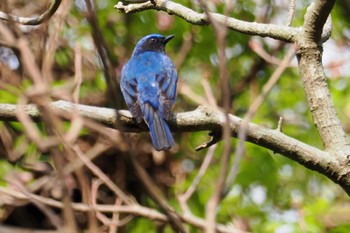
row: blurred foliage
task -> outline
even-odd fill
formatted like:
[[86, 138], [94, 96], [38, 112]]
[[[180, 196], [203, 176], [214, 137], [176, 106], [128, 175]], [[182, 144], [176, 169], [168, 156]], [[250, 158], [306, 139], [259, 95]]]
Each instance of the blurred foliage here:
[[[218, 211], [218, 222], [227, 224], [231, 222], [237, 226], [252, 232], [301, 233], [310, 232], [329, 232], [333, 233], [350, 232], [349, 219], [332, 224], [326, 220], [332, 206], [349, 206], [349, 199], [337, 185], [320, 174], [306, 169], [295, 162], [256, 145], [248, 144], [240, 166], [237, 178], [228, 195], [220, 205]], [[180, 56], [179, 52], [186, 38], [193, 36], [193, 44], [178, 70], [180, 77], [179, 89], [186, 85], [195, 94], [206, 99], [206, 95], [201, 81], [206, 78], [217, 101], [221, 98], [217, 60], [217, 48], [212, 28], [208, 26], [194, 26], [175, 16], [170, 16], [163, 12], [149, 11], [127, 15], [117, 12], [113, 7], [117, 1], [96, 0], [98, 22], [108, 46], [114, 64], [121, 63], [114, 68], [118, 75], [122, 66], [128, 59], [136, 42], [146, 34], [155, 33], [176, 35], [167, 47], [167, 53], [175, 60]], [[81, 87], [80, 96], [80, 103], [101, 106], [111, 106], [110, 100], [106, 96], [106, 86], [103, 76], [102, 67], [91, 36], [91, 29], [84, 15], [85, 6], [83, 0], [72, 1], [72, 7], [60, 36], [59, 47], [55, 54], [54, 75], [53, 88], [70, 88], [74, 78], [74, 49], [78, 43], [82, 48], [84, 81]], [[251, 49], [249, 44], [252, 40], [278, 59], [282, 59], [289, 46], [270, 39], [253, 37], [230, 31], [227, 37], [226, 53], [231, 87], [234, 91], [233, 114], [243, 117], [252, 102], [277, 66], [264, 61]], [[295, 59], [292, 67], [287, 69], [265, 100], [254, 119], [255, 123], [271, 128], [276, 128], [280, 115], [284, 118], [283, 133], [316, 147], [323, 148], [313, 123], [304, 94]], [[350, 69], [347, 65], [350, 55], [349, 39], [350, 31], [348, 13], [338, 0], [332, 15], [334, 28], [331, 39], [326, 43], [324, 51], [325, 71], [329, 78], [329, 85], [337, 111], [346, 131], [350, 133]], [[155, 179], [163, 175], [160, 167], [172, 175], [170, 180], [159, 181], [170, 203], [179, 211], [176, 195], [185, 191], [191, 184], [206, 154], [206, 150], [195, 153], [194, 148], [208, 139], [207, 132], [174, 133], [178, 145], [176, 149], [167, 154], [166, 162], [159, 164], [149, 162], [147, 169]], [[45, 152], [41, 152], [23, 136], [23, 126], [17, 123], [0, 123], [0, 130], [5, 130], [13, 137], [13, 144], [6, 149], [1, 144], [0, 167], [0, 185], [6, 185], [6, 176], [27, 162], [50, 161]], [[242, 20], [281, 24], [286, 22], [289, 1], [248, 1], [238, 0], [231, 15]], [[26, 90], [31, 84], [23, 75], [14, 51], [0, 47], [0, 80], [8, 84], [8, 88], [0, 90], [0, 103], [16, 103], [21, 90]], [[220, 160], [223, 143], [219, 143], [212, 162], [188, 204], [192, 212], [200, 217], [204, 217], [206, 204], [215, 187], [220, 168]], [[126, 232], [155, 232], [156, 224], [147, 219], [136, 217], [126, 225]], [[199, 103], [193, 98], [191, 93], [178, 94], [174, 112], [194, 110]], [[134, 177], [128, 173], [126, 182], [130, 192], [144, 205], [157, 208], [144, 191], [136, 195], [138, 188]], [[292, 26], [300, 26], [303, 22], [303, 15], [308, 3], [297, 1], [296, 13]], [[35, 9], [27, 9], [24, 1], [12, 0], [10, 6], [21, 6], [14, 12], [24, 15], [36, 13]], [[84, 129], [79, 140], [87, 147], [92, 146], [96, 139]], [[223, 12], [223, 1], [207, 1], [211, 11]], [[32, 41], [41, 31], [35, 27], [28, 29], [24, 36]], [[120, 163], [118, 159], [106, 161], [112, 157], [101, 154], [99, 164], [109, 163], [113, 166]], [[149, 135], [142, 134], [134, 138], [143, 145], [150, 145]], [[199, 11], [201, 7], [189, 1], [177, 1]], [[152, 161], [151, 151], [139, 154]], [[14, 160], [9, 160], [9, 147], [15, 155]], [[32, 50], [40, 50], [37, 43], [32, 46]], [[45, 126], [37, 124], [45, 135]], [[238, 89], [238, 84], [245, 81], [246, 85]], [[238, 140], [233, 139], [232, 144], [234, 149]], [[115, 151], [110, 155], [118, 156], [119, 151]], [[168, 225], [164, 232], [172, 232]], [[192, 227], [190, 232], [198, 232]], [[7, 74], [5, 68], [11, 71]]]

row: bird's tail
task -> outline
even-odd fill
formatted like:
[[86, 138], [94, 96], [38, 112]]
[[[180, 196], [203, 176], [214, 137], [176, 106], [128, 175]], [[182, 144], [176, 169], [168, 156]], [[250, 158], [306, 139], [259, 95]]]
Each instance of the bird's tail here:
[[172, 147], [175, 143], [173, 137], [167, 124], [161, 113], [157, 111], [149, 104], [144, 104], [142, 111], [143, 109], [144, 118], [149, 127], [151, 137], [154, 148], [158, 151], [168, 149]]

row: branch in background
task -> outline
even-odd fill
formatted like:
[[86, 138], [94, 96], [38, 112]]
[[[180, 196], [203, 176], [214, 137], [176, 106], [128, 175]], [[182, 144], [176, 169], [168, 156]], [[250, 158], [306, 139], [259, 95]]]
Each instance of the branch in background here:
[[[282, 62], [282, 60], [281, 60], [275, 56], [274, 55], [275, 51], [280, 51], [281, 47], [285, 44], [280, 43], [280, 45], [273, 49], [274, 50], [270, 53], [265, 50], [262, 44], [257, 41], [258, 40], [251, 39], [248, 44], [250, 49], [253, 51], [261, 58], [266, 62], [273, 65], [280, 66]], [[288, 64], [288, 67], [297, 67], [296, 65]]]
[[52, 0], [52, 1], [49, 7], [44, 13], [37, 17], [21, 17], [10, 14], [5, 13], [0, 11], [0, 19], [8, 21], [9, 20], [13, 21], [20, 24], [26, 25], [30, 25], [32, 26], [41, 24], [51, 18], [52, 15], [56, 12], [62, 1], [63, 0]]
[[261, 92], [257, 98], [253, 102], [250, 106], [247, 113], [244, 118], [241, 129], [238, 134], [239, 141], [237, 144], [235, 152], [235, 158], [228, 175], [225, 193], [227, 195], [233, 184], [235, 179], [238, 172], [240, 162], [243, 156], [245, 149], [245, 144], [244, 142], [247, 135], [247, 124], [252, 121], [255, 115], [265, 99], [268, 94], [275, 85], [280, 78], [294, 56], [295, 52], [294, 51], [294, 47], [290, 48], [282, 62], [273, 73], [266, 84], [263, 87]]
[[[210, 13], [211, 18], [220, 24], [225, 26], [232, 30], [246, 34], [260, 36], [264, 37], [268, 37], [287, 42], [294, 42], [297, 35], [301, 30], [298, 28], [279, 25], [258, 23], [254, 22], [248, 22], [225, 16], [221, 14], [215, 13]], [[132, 13], [152, 9], [164, 11], [172, 15], [176, 15], [182, 18], [188, 22], [192, 24], [199, 25], [209, 25], [209, 20], [205, 13], [199, 13], [193, 10], [175, 2], [167, 0], [156, 0], [142, 3], [137, 3], [125, 5], [123, 2], [118, 2], [115, 8], [122, 12], [127, 13]]]
[[290, 0], [289, 10], [287, 22], [286, 26], [291, 26], [295, 13], [295, 0]]
[[72, 3], [69, 1], [64, 1], [61, 8], [57, 12], [53, 20], [50, 21], [50, 28], [52, 28], [52, 34], [48, 34], [48, 37], [46, 43], [46, 49], [44, 54], [43, 55], [42, 73], [46, 74], [42, 77], [49, 83], [50, 83], [54, 80], [54, 76], [52, 68], [54, 66], [55, 62], [55, 56], [58, 49], [61, 44], [60, 41], [60, 37], [65, 24], [67, 23], [67, 17], [72, 7]]
[[182, 223], [181, 218], [177, 212], [173, 209], [169, 203], [168, 203], [166, 198], [159, 187], [152, 181], [152, 179], [136, 158], [135, 153], [130, 155], [130, 159], [134, 169], [134, 171], [136, 175], [139, 179], [147, 191], [148, 194], [152, 199], [160, 208], [160, 209], [164, 211], [166, 215], [170, 225], [176, 233], [177, 232], [182, 233], [186, 233], [188, 232], [184, 227]]
[[[232, 89], [230, 85], [228, 71], [226, 53], [225, 55], [226, 43], [226, 38], [228, 33], [228, 29], [213, 18], [206, 4], [203, 0], [200, 0], [199, 2], [207, 17], [212, 27], [215, 34], [217, 49], [219, 72], [219, 87], [222, 91], [221, 99], [225, 120], [222, 131], [223, 149], [220, 164], [219, 175], [215, 183], [215, 187], [206, 205], [206, 209], [205, 213], [207, 225], [205, 232], [208, 233], [215, 233], [216, 218], [218, 206], [222, 199], [222, 194], [225, 186], [230, 158], [232, 144], [231, 141], [231, 135], [229, 115], [231, 111], [232, 101], [231, 97], [232, 95]], [[229, 15], [233, 8], [233, 2], [231, 2], [226, 4], [224, 16]]]
[[[144, 207], [140, 205], [136, 204], [126, 205], [104, 205], [98, 204], [93, 207], [83, 203], [72, 203], [72, 207], [74, 211], [82, 212], [97, 211], [103, 213], [125, 213], [148, 218], [154, 220], [154, 221], [167, 222], [167, 216], [151, 208]], [[32, 200], [34, 200], [40, 203], [53, 207], [61, 209], [65, 209], [64, 203], [53, 199], [41, 196], [31, 193], [29, 193], [26, 195], [16, 190], [6, 187], [0, 187], [0, 194], [1, 200], [6, 200], [5, 204], [18, 205], [23, 205]], [[204, 220], [195, 216], [188, 214], [181, 216], [181, 219], [185, 222], [201, 229], [205, 229], [206, 225]], [[227, 226], [221, 224], [217, 224], [216, 228], [218, 232], [227, 233], [237, 232], [238, 233], [247, 233], [247, 232], [239, 230], [233, 227]], [[0, 230], [4, 227], [0, 224]]]
[[105, 40], [101, 29], [98, 23], [98, 18], [96, 14], [96, 11], [93, 0], [85, 0], [86, 8], [87, 8], [86, 17], [89, 23], [92, 30], [92, 36], [100, 58], [103, 66], [104, 77], [107, 84], [107, 89], [108, 97], [110, 98], [113, 105], [116, 109], [121, 109], [123, 105], [123, 101], [121, 91], [117, 81], [118, 80], [116, 74], [114, 67], [118, 64], [112, 64], [111, 60], [112, 62], [110, 51], [113, 49], [109, 49]]
[[1, 223], [0, 228], [0, 232], [5, 233], [65, 233], [66, 231], [65, 229], [53, 230], [48, 230], [34, 229], [30, 229], [22, 227], [18, 227], [2, 225]]

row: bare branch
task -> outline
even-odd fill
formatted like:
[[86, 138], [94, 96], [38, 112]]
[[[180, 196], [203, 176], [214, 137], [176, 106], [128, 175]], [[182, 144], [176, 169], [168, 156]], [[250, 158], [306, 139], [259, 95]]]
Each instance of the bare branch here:
[[46, 21], [51, 18], [52, 15], [56, 12], [62, 1], [63, 0], [52, 0], [52, 1], [49, 7], [44, 13], [37, 17], [23, 17], [17, 16], [3, 12], [0, 11], [0, 19], [5, 20], [11, 20], [17, 23], [25, 25], [30, 25], [35, 26], [33, 25], [38, 25]]
[[[221, 160], [219, 175], [216, 181], [215, 187], [213, 192], [207, 203], [205, 216], [206, 216], [207, 227], [205, 231], [207, 233], [212, 233], [216, 232], [215, 226], [216, 222], [217, 207], [222, 199], [222, 195], [225, 185], [230, 158], [231, 150], [231, 134], [230, 125], [229, 114], [231, 110], [232, 102], [232, 91], [230, 85], [228, 72], [227, 61], [225, 53], [226, 45], [226, 39], [228, 31], [227, 27], [226, 27], [215, 20], [210, 13], [206, 4], [203, 0], [199, 0], [200, 4], [204, 10], [207, 17], [214, 30], [215, 34], [216, 41], [219, 66], [219, 79], [220, 81], [219, 86], [222, 91], [221, 99], [222, 99], [223, 112], [225, 117], [225, 122], [222, 130], [223, 150]], [[225, 16], [229, 15], [229, 14], [233, 7], [233, 3], [231, 0], [230, 4], [227, 4], [225, 10]]]
[[[256, 35], [264, 37], [268, 37], [280, 40], [287, 42], [294, 42], [296, 36], [300, 30], [299, 28], [285, 26], [281, 25], [267, 24], [252, 22], [248, 22], [229, 17], [216, 13], [210, 13], [211, 18], [220, 24], [225, 26], [232, 30], [240, 32], [251, 35]], [[199, 25], [205, 25], [209, 24], [209, 20], [205, 13], [199, 13], [193, 10], [175, 2], [167, 0], [155, 0], [141, 3], [137, 3], [125, 5], [123, 2], [118, 2], [115, 8], [122, 12], [127, 13], [132, 13], [152, 9], [164, 11], [172, 15], [176, 15], [182, 18], [188, 22], [192, 24]]]
[[43, 230], [31, 229], [20, 227], [6, 226], [1, 224], [0, 227], [0, 232], [5, 233], [65, 233], [66, 231], [65, 229], [53, 230]]
[[303, 37], [308, 41], [318, 42], [320, 41], [324, 26], [331, 11], [335, 2], [335, 0], [321, 0], [319, 1], [313, 1], [308, 8], [306, 13], [304, 17], [304, 23], [302, 33]]
[[[322, 49], [320, 46], [323, 40], [321, 37], [322, 31], [325, 31], [324, 36], [330, 36], [326, 32], [331, 30], [330, 21], [324, 26], [335, 1], [319, 0], [321, 1], [315, 1], [308, 7], [302, 32], [299, 36], [297, 42], [297, 51], [300, 73], [302, 78], [307, 100], [308, 100], [313, 119], [322, 141], [327, 151], [331, 151], [334, 156], [338, 159], [340, 163], [348, 163], [350, 152], [350, 145], [336, 112], [331, 98], [322, 63]], [[343, 175], [343, 181], [350, 184], [350, 177]], [[350, 168], [344, 168], [341, 173], [346, 174], [350, 172]]]
[[240, 162], [243, 156], [245, 149], [245, 139], [247, 135], [247, 127], [248, 123], [252, 121], [259, 108], [265, 99], [267, 95], [280, 78], [282, 74], [287, 67], [294, 56], [294, 48], [290, 48], [282, 62], [277, 68], [272, 75], [267, 83], [263, 87], [261, 92], [259, 95], [250, 106], [246, 115], [243, 120], [241, 129], [238, 134], [238, 138], [239, 140], [235, 152], [235, 158], [233, 163], [228, 174], [227, 182], [226, 187], [225, 194], [227, 194], [233, 183], [235, 179], [238, 172]]
[[184, 210], [189, 211], [186, 203], [190, 197], [191, 197], [199, 183], [201, 179], [204, 175], [210, 164], [214, 155], [215, 150], [217, 146], [215, 145], [208, 149], [208, 151], [196, 176], [189, 187], [186, 191], [186, 192], [180, 195], [179, 196], [180, 203], [182, 206]]
[[[341, 185], [346, 191], [350, 193], [350, 185], [346, 182], [347, 178], [346, 173], [339, 172], [339, 169], [347, 170], [346, 164], [341, 163], [328, 153], [294, 139], [276, 130], [266, 128], [252, 123], [248, 123], [247, 128], [247, 141], [251, 142], [281, 154], [295, 161], [312, 170], [315, 170], [327, 176], [335, 182]], [[75, 104], [65, 101], [57, 101], [50, 104], [52, 109], [63, 115], [70, 113], [75, 109], [82, 116], [106, 125], [112, 128], [114, 127], [125, 132], [143, 132], [148, 131], [147, 126], [143, 123], [139, 123], [131, 117], [130, 111], [118, 110], [118, 119], [113, 109], [94, 107], [83, 105]], [[220, 131], [225, 121], [224, 115], [220, 112], [201, 106], [194, 111], [174, 114], [168, 121], [169, 125], [173, 132], [214, 131]], [[17, 105], [5, 104], [0, 104], [0, 120], [7, 121], [12, 120], [16, 120], [16, 113], [18, 109]], [[229, 115], [230, 121], [230, 127], [232, 135], [236, 138], [242, 124], [243, 120], [233, 115]], [[26, 113], [31, 117], [37, 120], [40, 118], [40, 113], [35, 105], [26, 105], [24, 108]]]
[[[154, 220], [163, 222], [167, 222], [167, 217], [163, 214], [151, 208], [144, 207], [137, 204], [127, 205], [102, 205], [98, 204], [94, 206], [90, 206], [86, 204], [82, 203], [72, 203], [72, 208], [76, 211], [83, 212], [96, 211], [106, 213], [124, 213], [131, 214], [148, 218]], [[30, 193], [26, 195], [18, 191], [5, 187], [0, 187], [0, 192], [1, 200], [6, 200], [11, 202], [21, 200], [23, 204], [24, 200], [28, 202], [32, 199], [43, 204], [57, 208], [63, 209], [64, 205], [62, 202], [49, 198]], [[187, 214], [180, 216], [182, 220], [187, 223], [205, 230], [206, 225], [204, 220], [192, 215]], [[227, 233], [248, 233], [231, 227], [221, 224], [217, 224], [216, 228], [218, 232]], [[0, 224], [0, 229], [2, 227]]]
[[133, 204], [135, 201], [124, 193], [121, 189], [112, 182], [104, 173], [85, 156], [78, 146], [73, 146], [73, 148], [72, 148], [78, 157], [84, 164], [85, 166], [89, 168], [91, 172], [101, 179], [107, 187], [111, 189], [124, 203], [129, 204]]
[[295, 0], [290, 0], [289, 10], [287, 22], [287, 26], [291, 26], [293, 18], [294, 18], [295, 12]]
[[131, 154], [129, 157], [133, 166], [136, 175], [142, 183], [142, 184], [145, 188], [152, 199], [165, 213], [167, 217], [169, 223], [173, 230], [180, 233], [186, 233], [188, 232], [184, 227], [182, 223], [181, 219], [179, 215], [171, 206], [167, 201], [166, 197], [164, 195], [157, 185], [152, 181], [152, 179], [136, 158], [135, 154]]
[[88, 21], [92, 31], [92, 37], [100, 58], [103, 66], [104, 77], [107, 84], [107, 92], [113, 104], [116, 109], [121, 109], [123, 102], [121, 96], [122, 96], [120, 88], [117, 81], [118, 80], [116, 75], [115, 68], [116, 64], [112, 64], [111, 53], [110, 55], [110, 50], [103, 36], [102, 30], [99, 25], [96, 10], [94, 5], [94, 1], [90, 0], [84, 0], [87, 8], [86, 17]]

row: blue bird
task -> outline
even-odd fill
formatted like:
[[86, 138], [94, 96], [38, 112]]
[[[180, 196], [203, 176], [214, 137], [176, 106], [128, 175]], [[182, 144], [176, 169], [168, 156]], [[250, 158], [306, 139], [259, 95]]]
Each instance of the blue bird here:
[[126, 103], [132, 115], [138, 122], [145, 121], [149, 128], [152, 141], [154, 148], [159, 151], [171, 148], [175, 143], [172, 135], [166, 121], [170, 118], [171, 109], [175, 101], [178, 76], [174, 65], [170, 58], [165, 54], [165, 45], [174, 37], [173, 35], [165, 37], [157, 34], [150, 34], [141, 39], [135, 47], [130, 60], [124, 66], [121, 75], [121, 89]]

